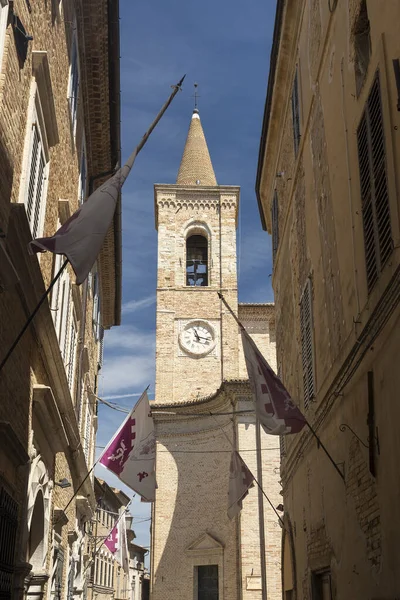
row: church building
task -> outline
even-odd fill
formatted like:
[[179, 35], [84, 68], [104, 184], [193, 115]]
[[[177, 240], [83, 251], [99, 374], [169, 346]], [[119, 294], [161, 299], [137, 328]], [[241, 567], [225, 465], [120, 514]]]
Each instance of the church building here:
[[237, 449], [275, 508], [281, 504], [279, 477], [279, 438], [260, 433], [257, 453], [255, 412], [237, 323], [218, 296], [220, 291], [272, 366], [276, 369], [274, 304], [238, 304], [236, 238], [240, 190], [238, 186], [218, 185], [198, 112], [196, 108], [193, 113], [176, 184], [155, 184], [155, 225], [158, 231], [157, 321], [156, 336], [156, 394], [152, 409], [156, 425], [157, 444], [156, 473], [158, 487], [153, 508], [151, 554], [151, 600], [281, 600], [281, 530], [278, 517], [256, 485], [249, 491], [240, 514], [231, 520], [227, 516], [230, 457], [232, 449]]

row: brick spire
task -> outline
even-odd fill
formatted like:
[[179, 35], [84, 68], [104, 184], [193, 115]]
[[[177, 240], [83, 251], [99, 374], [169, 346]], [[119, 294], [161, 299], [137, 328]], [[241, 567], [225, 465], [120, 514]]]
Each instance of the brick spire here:
[[216, 186], [217, 183], [203, 130], [200, 119], [199, 113], [196, 108], [193, 113], [186, 142], [176, 182], [179, 185], [189, 185]]

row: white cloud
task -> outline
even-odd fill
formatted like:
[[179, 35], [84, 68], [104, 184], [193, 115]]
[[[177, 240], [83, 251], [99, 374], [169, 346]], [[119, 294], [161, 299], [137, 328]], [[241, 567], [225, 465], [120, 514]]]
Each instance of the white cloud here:
[[105, 359], [100, 378], [99, 385], [100, 396], [105, 395], [111, 395], [135, 392], [143, 389], [154, 381], [155, 359], [155, 333], [151, 330], [144, 332], [132, 325], [127, 325], [105, 332]]
[[151, 295], [146, 297], [139, 300], [132, 300], [122, 305], [122, 313], [133, 313], [145, 308], [154, 305], [156, 300], [156, 294]]

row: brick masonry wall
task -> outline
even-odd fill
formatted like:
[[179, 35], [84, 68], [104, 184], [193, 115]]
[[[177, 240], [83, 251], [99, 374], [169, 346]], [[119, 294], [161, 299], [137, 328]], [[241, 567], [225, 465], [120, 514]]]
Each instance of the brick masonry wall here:
[[[76, 136], [72, 134], [68, 94], [71, 45], [75, 3], [69, 0], [60, 3], [61, 13], [57, 13], [58, 2], [34, 2], [30, 13], [24, 0], [15, 0], [14, 10], [33, 39], [28, 44], [27, 58], [24, 64], [19, 63], [11, 26], [8, 25], [0, 81], [0, 226], [8, 235], [10, 207], [21, 200], [24, 192], [23, 167], [24, 155], [23, 151], [26, 138], [29, 95], [33, 79], [32, 62], [32, 50], [47, 52], [59, 141], [49, 149], [49, 173], [44, 224], [44, 236], [55, 233], [59, 216], [59, 198], [69, 201], [70, 211], [74, 212], [78, 206], [79, 167], [84, 114], [80, 95]], [[47, 447], [39, 448], [37, 437], [32, 430], [32, 388], [35, 383], [51, 386], [55, 376], [53, 361], [46, 361], [38, 340], [32, 329], [25, 334], [1, 376], [2, 384], [0, 394], [0, 421], [8, 421], [25, 450], [31, 453], [35, 451], [43, 454], [50, 479], [57, 481], [64, 478], [72, 481], [74, 474], [68, 461], [74, 460], [69, 453], [67, 458], [62, 454], [50, 455]], [[23, 293], [16, 288], [0, 293], [0, 347], [7, 350], [26, 318]], [[17, 544], [17, 560], [22, 562], [29, 558], [26, 548], [25, 521], [28, 469], [24, 467], [17, 482], [11, 474], [8, 458], [0, 452], [0, 471], [20, 506], [20, 531]], [[85, 338], [90, 364], [88, 379], [93, 390], [97, 363], [98, 347], [93, 337], [92, 322], [93, 299], [89, 293], [86, 317]], [[46, 569], [50, 571], [54, 506], [63, 509], [70, 499], [73, 488], [63, 490], [56, 486], [51, 494], [50, 523]], [[68, 563], [68, 532], [76, 527], [76, 504], [72, 501], [67, 514], [69, 522], [61, 528], [62, 543], [66, 551], [64, 567], [64, 590], [66, 582]], [[96, 140], [97, 132], [86, 130], [87, 145], [93, 146], [92, 157], [96, 159], [97, 153], [101, 154], [100, 162], [110, 153], [109, 140]], [[53, 273], [53, 255], [49, 253], [40, 256], [40, 267], [45, 286], [49, 284]], [[96, 36], [107, 38], [107, 23], [103, 19], [103, 28], [96, 31]], [[72, 397], [67, 399], [71, 408], [78, 404], [73, 392]], [[20, 256], [11, 256], [18, 270], [22, 260]], [[86, 83], [81, 79], [81, 93], [87, 92]], [[107, 63], [107, 52], [104, 47], [102, 59]], [[49, 441], [54, 433], [49, 427], [47, 433]], [[82, 290], [79, 290], [78, 305], [82, 300]], [[76, 278], [69, 267], [71, 282]], [[102, 110], [99, 102], [95, 110]], [[81, 432], [85, 428], [81, 420]], [[76, 488], [81, 480], [74, 482]], [[106, 3], [102, 3], [104, 13]], [[92, 445], [96, 444], [92, 435]]]

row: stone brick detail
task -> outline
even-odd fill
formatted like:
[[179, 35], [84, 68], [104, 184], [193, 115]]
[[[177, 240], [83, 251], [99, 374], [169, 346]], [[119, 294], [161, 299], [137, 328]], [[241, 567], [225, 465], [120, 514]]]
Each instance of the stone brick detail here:
[[380, 509], [375, 480], [370, 473], [367, 461], [361, 450], [359, 441], [353, 437], [349, 450], [349, 463], [348, 474], [346, 480], [346, 485], [347, 491], [355, 503], [357, 520], [365, 538], [367, 557], [374, 571], [379, 572], [381, 567], [382, 557], [382, 538]]

